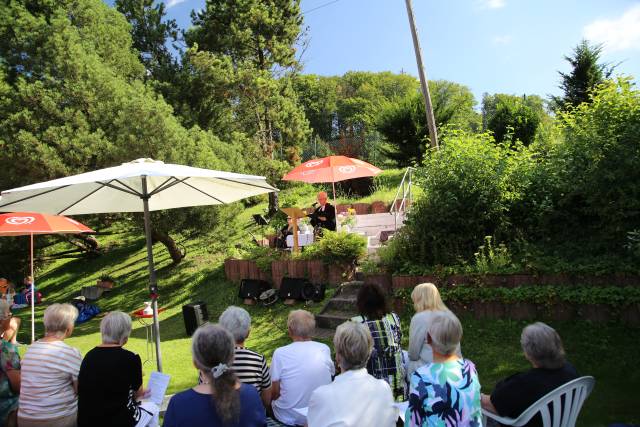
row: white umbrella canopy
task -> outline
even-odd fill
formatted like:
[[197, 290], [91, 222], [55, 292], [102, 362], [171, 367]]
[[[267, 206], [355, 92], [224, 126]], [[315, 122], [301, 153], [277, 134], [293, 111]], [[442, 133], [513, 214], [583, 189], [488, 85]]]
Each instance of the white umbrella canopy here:
[[149, 212], [157, 210], [230, 203], [248, 197], [276, 191], [277, 189], [266, 183], [266, 177], [225, 172], [166, 163], [149, 159], [138, 159], [118, 166], [3, 191], [0, 196], [0, 212], [25, 211], [63, 215], [72, 215], [125, 212], [144, 212], [145, 231], [147, 243], [147, 254], [150, 278], [150, 291], [153, 303], [153, 329], [156, 345], [157, 370], [162, 371], [157, 303], [157, 286], [153, 259], [150, 218]]

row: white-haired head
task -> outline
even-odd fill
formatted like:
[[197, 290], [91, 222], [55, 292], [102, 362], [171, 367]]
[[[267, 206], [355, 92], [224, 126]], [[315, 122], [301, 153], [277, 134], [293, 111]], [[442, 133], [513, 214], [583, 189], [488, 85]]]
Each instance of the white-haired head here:
[[337, 358], [342, 371], [360, 369], [365, 367], [370, 356], [373, 344], [373, 340], [368, 327], [359, 322], [348, 321], [338, 326], [333, 340]]
[[48, 335], [53, 335], [59, 337], [64, 337], [67, 333], [71, 333], [74, 327], [74, 323], [78, 316], [78, 310], [72, 304], [62, 304], [56, 303], [51, 305], [45, 310], [43, 322], [45, 327], [45, 333]]
[[428, 332], [431, 339], [430, 345], [434, 351], [446, 356], [453, 354], [456, 350], [461, 340], [463, 332], [462, 326], [458, 318], [450, 311], [437, 312], [437, 313], [432, 322]]
[[233, 336], [236, 343], [241, 344], [247, 339], [251, 326], [251, 318], [249, 313], [245, 309], [235, 306], [230, 306], [223, 312], [219, 318], [219, 325], [228, 330]]
[[123, 345], [127, 342], [132, 329], [132, 324], [131, 317], [126, 313], [119, 311], [111, 311], [102, 320], [100, 324], [100, 328], [103, 344], [110, 344]]
[[310, 338], [315, 330], [315, 319], [313, 314], [305, 310], [292, 310], [289, 314], [287, 322], [289, 333], [292, 337], [305, 338]]
[[562, 367], [565, 362], [565, 353], [561, 339], [559, 335], [554, 329], [542, 322], [536, 322], [524, 328], [521, 335], [521, 346], [526, 356], [533, 365], [537, 367], [549, 369], [556, 369]]

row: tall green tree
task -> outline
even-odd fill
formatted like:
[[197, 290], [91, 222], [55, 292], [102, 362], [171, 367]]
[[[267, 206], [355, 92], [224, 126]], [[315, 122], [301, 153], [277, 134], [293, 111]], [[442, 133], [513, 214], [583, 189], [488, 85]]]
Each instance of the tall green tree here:
[[138, 52], [140, 60], [144, 65], [149, 75], [156, 80], [163, 81], [169, 81], [175, 73], [178, 65], [167, 45], [171, 41], [175, 49], [179, 34], [179, 29], [175, 20], [166, 18], [165, 4], [154, 0], [115, 0], [115, 8], [122, 13], [131, 25], [132, 45]]
[[565, 110], [571, 106], [575, 107], [584, 102], [589, 102], [590, 95], [597, 85], [602, 83], [611, 76], [615, 67], [604, 63], [599, 63], [602, 51], [602, 45], [592, 45], [588, 41], [583, 39], [574, 49], [570, 56], [565, 56], [565, 60], [573, 67], [569, 73], [559, 72], [561, 79], [559, 87], [564, 91], [563, 96], [559, 97], [551, 97], [556, 110]]
[[[398, 102], [390, 104], [380, 112], [377, 122], [377, 128], [384, 137], [390, 146], [384, 150], [387, 156], [403, 167], [421, 162], [425, 155], [428, 144], [428, 131], [423, 98], [420, 92], [416, 91]], [[436, 123], [439, 128], [449, 128], [470, 131], [477, 131], [480, 126], [480, 117], [474, 109], [476, 102], [472, 93], [468, 87], [453, 82], [442, 80], [429, 81]]]
[[539, 125], [548, 118], [542, 98], [536, 95], [527, 95], [519, 96], [503, 94], [484, 94], [482, 102], [482, 113], [484, 129], [492, 132], [497, 143], [503, 142], [520, 141], [525, 145], [529, 145], [534, 141]]
[[[99, 0], [52, 1], [11, 1], [0, 8], [0, 103], [0, 146], [5, 166], [0, 171], [0, 187], [8, 188], [114, 165], [140, 157], [150, 157], [165, 161], [212, 168], [242, 170], [243, 162], [238, 152], [199, 127], [184, 128], [173, 115], [173, 111], [144, 81], [145, 69], [132, 47], [130, 27], [122, 15]], [[210, 211], [201, 208], [202, 215], [192, 215], [185, 211], [176, 211], [172, 222], [154, 223], [154, 235], [165, 244], [177, 262], [180, 258], [180, 253], [169, 233], [181, 231], [183, 227], [208, 227], [214, 219]], [[201, 220], [189, 222], [196, 216]]]
[[258, 70], [270, 70], [275, 66], [286, 68], [297, 66], [295, 45], [302, 35], [301, 30], [303, 19], [300, 9], [300, 0], [207, 0], [204, 8], [199, 12], [192, 12], [193, 27], [186, 32], [186, 39], [189, 46], [197, 45], [200, 50], [229, 56], [237, 64], [250, 60]]

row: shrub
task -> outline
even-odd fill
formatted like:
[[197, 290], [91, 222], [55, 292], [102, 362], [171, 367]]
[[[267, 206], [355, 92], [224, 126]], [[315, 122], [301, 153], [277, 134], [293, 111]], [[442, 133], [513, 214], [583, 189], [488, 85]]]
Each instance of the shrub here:
[[354, 263], [366, 255], [367, 242], [363, 236], [357, 234], [324, 230], [322, 237], [312, 244], [307, 246], [300, 256], [305, 259], [322, 259], [325, 263], [346, 265]]

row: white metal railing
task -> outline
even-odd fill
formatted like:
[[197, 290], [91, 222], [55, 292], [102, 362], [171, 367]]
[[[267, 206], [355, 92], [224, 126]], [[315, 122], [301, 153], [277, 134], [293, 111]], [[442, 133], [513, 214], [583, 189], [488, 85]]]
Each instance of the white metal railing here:
[[[394, 198], [389, 213], [394, 215], [394, 228], [397, 232], [397, 227], [398, 217], [401, 213], [404, 214], [409, 210], [412, 204], [412, 175], [415, 168], [408, 167], [405, 172]], [[401, 202], [398, 204], [398, 199]]]

